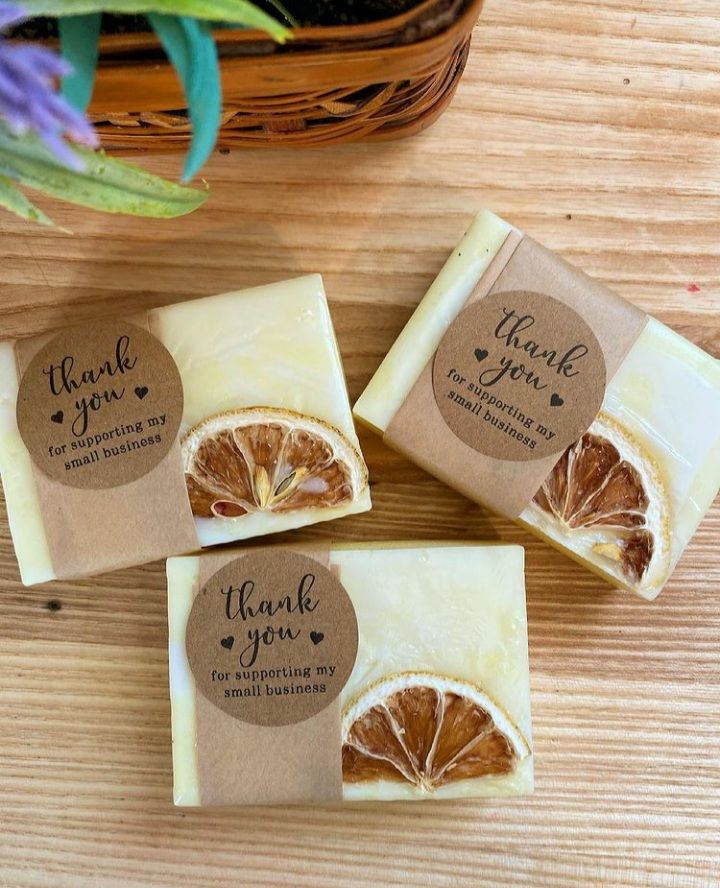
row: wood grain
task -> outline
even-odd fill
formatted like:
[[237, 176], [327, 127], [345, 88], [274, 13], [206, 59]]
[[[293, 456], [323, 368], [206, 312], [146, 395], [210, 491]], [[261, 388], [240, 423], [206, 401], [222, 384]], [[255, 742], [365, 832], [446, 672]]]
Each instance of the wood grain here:
[[[297, 534], [307, 538], [497, 538], [526, 544], [537, 784], [536, 796], [523, 801], [216, 812], [172, 809], [163, 570], [159, 563], [84, 582], [24, 590], [20, 585], [3, 510], [0, 529], [0, 885], [4, 888], [218, 888], [228, 886], [537, 886], [668, 886], [702, 888], [720, 885], [716, 843], [720, 824], [720, 613], [718, 609], [720, 508], [709, 514], [662, 597], [653, 605], [614, 592], [519, 529], [473, 506], [363, 433], [363, 443], [373, 477], [374, 512]], [[353, 398], [358, 395], [478, 207], [488, 205], [717, 356], [720, 352], [720, 14], [716, 0], [489, 0], [458, 95], [448, 114], [429, 132], [409, 142], [306, 152], [217, 154], [205, 172], [214, 192], [205, 210], [172, 223], [115, 219], [53, 205], [47, 207], [75, 238], [0, 218], [0, 329], [4, 337], [36, 333], [64, 322], [123, 312], [319, 270], [324, 273]], [[149, 159], [150, 168], [169, 175], [179, 173], [180, 157]]]

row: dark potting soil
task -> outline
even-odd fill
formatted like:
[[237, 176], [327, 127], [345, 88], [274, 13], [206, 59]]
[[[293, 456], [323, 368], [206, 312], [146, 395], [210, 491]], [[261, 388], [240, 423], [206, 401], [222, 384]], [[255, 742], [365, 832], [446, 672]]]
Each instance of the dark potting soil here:
[[[40, 40], [58, 37], [58, 24], [56, 18], [42, 16], [31, 19], [25, 22], [11, 31], [9, 36], [31, 40]], [[149, 27], [145, 18], [140, 15], [125, 15], [103, 14], [102, 33], [114, 34], [149, 31]]]
[[372, 22], [403, 13], [417, 5], [421, 0], [290, 0], [284, 6], [304, 25], [346, 25]]
[[[403, 13], [419, 4], [420, 0], [286, 0], [284, 6], [302, 26], [321, 25], [325, 26], [369, 23]], [[34, 40], [53, 38], [58, 36], [57, 19], [48, 17], [39, 17], [28, 21], [11, 31], [10, 36]], [[102, 32], [113, 34], [149, 31], [146, 19], [141, 15], [118, 15], [105, 13], [103, 17]], [[257, 4], [276, 17], [281, 17], [271, 3], [266, 0], [256, 0]]]

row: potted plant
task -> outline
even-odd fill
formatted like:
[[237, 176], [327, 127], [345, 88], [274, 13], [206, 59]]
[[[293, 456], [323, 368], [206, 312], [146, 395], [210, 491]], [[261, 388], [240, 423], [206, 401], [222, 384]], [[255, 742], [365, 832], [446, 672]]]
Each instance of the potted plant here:
[[[161, 180], [131, 165], [89, 150], [98, 146], [98, 136], [107, 149], [167, 150], [188, 145], [183, 178], [187, 182], [199, 171], [214, 145], [320, 145], [360, 138], [395, 138], [414, 133], [431, 123], [448, 104], [465, 63], [470, 33], [483, 0], [341, 0], [257, 0], [68, 0], [61, 4], [47, 0], [25, 0], [23, 7], [0, 1], [0, 26], [13, 27], [12, 37], [43, 40], [41, 47], [0, 39], [0, 200], [0, 204], [44, 223], [49, 220], [18, 197], [16, 183], [28, 185], [85, 205], [113, 211], [173, 216], [193, 209], [205, 200], [205, 192]], [[13, 126], [3, 108], [3, 82], [12, 89], [13, 68], [32, 56], [45, 59], [40, 70], [46, 103], [76, 116], [52, 120], [53, 138], [34, 125], [32, 112]], [[60, 78], [65, 102], [52, 88]], [[92, 131], [81, 117], [87, 106]], [[10, 69], [3, 80], [3, 54]], [[53, 48], [61, 49], [62, 59], [52, 55]]]
[[[0, 206], [24, 218], [43, 224], [53, 224], [18, 186], [25, 186], [97, 210], [167, 218], [190, 212], [205, 200], [207, 190], [188, 188], [151, 175], [138, 167], [107, 156], [99, 147], [99, 135], [82, 113], [92, 91], [100, 17], [106, 5], [88, 0], [69, 0], [63, 4], [26, 0], [24, 5], [0, 0]], [[148, 0], [142, 4], [116, 0], [114, 7], [143, 11], [161, 36], [186, 91], [191, 116], [200, 107], [183, 178], [188, 181], [201, 166], [213, 146], [219, 122], [221, 98], [216, 50], [210, 25], [205, 19], [166, 13], [169, 8], [206, 15], [218, 9], [231, 22], [266, 26], [280, 40], [288, 33], [273, 18], [244, 0]], [[58, 28], [67, 57], [59, 55], [46, 45], [5, 38], [10, 29], [19, 38], [35, 14], [59, 13]], [[62, 81], [64, 96], [58, 95], [57, 88]]]

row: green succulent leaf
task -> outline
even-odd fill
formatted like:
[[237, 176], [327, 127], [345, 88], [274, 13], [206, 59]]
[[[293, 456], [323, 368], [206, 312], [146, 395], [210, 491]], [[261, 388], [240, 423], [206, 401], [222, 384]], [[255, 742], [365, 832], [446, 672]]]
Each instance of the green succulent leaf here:
[[220, 126], [222, 107], [222, 93], [217, 51], [209, 23], [185, 17], [149, 14], [148, 19], [159, 38], [182, 83], [192, 125], [192, 137], [183, 172], [183, 181], [188, 182], [200, 170], [214, 147]]
[[53, 225], [54, 223], [38, 208], [33, 205], [22, 192], [15, 187], [9, 178], [0, 175], [0, 206], [14, 213], [21, 218], [25, 220], [37, 222], [44, 225]]
[[102, 15], [98, 12], [82, 15], [64, 16], [58, 21], [61, 51], [64, 58], [72, 64], [74, 72], [62, 80], [62, 95], [79, 111], [84, 113], [90, 101], [93, 92], [98, 55], [98, 46]]
[[290, 37], [290, 32], [280, 22], [247, 0], [59, 0], [23, 0], [23, 9], [31, 16], [47, 15], [57, 17], [80, 15], [102, 12], [137, 14], [157, 13], [161, 14], [185, 16], [201, 19], [227, 21], [242, 26], [264, 30], [281, 43]]
[[21, 184], [76, 204], [105, 212], [160, 218], [173, 218], [193, 211], [206, 200], [209, 192], [178, 185], [147, 172], [136, 166], [88, 149], [73, 148], [84, 164], [84, 169], [78, 172], [58, 164], [51, 152], [32, 134], [16, 136], [0, 125], [0, 174]]

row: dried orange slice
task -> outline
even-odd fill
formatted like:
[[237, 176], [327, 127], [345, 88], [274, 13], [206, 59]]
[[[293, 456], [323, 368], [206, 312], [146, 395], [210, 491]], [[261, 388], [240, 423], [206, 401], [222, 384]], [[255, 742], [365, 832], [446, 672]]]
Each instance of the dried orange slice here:
[[343, 713], [342, 744], [343, 780], [347, 783], [364, 783], [384, 780], [408, 783], [429, 794], [451, 782], [510, 774], [530, 752], [527, 742], [504, 711], [481, 689], [469, 683], [430, 673], [402, 673], [382, 680], [365, 690]]
[[639, 587], [661, 585], [669, 571], [669, 506], [666, 492], [651, 458], [625, 428], [605, 414], [601, 414], [582, 437], [567, 449], [546, 479], [533, 501], [533, 509], [542, 511], [553, 526], [554, 537], [579, 554], [590, 558], [623, 581]]
[[252, 407], [226, 412], [210, 417], [192, 428], [182, 442], [186, 482], [193, 514], [198, 517], [223, 519], [238, 518], [257, 511], [288, 512], [309, 508], [337, 507], [351, 502], [367, 485], [367, 471], [361, 456], [341, 432], [321, 420], [288, 410], [266, 407]]

